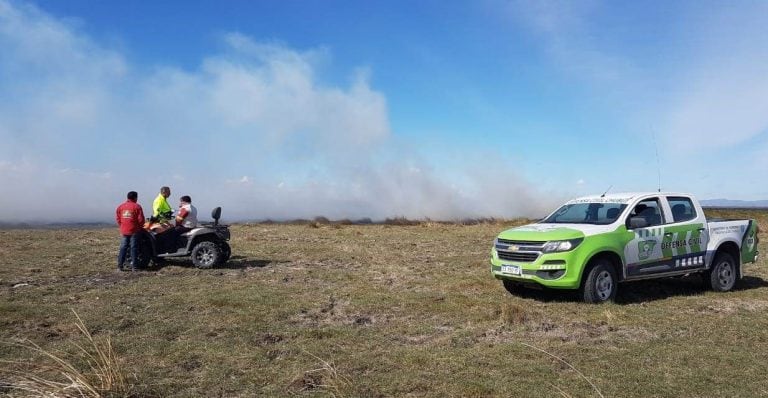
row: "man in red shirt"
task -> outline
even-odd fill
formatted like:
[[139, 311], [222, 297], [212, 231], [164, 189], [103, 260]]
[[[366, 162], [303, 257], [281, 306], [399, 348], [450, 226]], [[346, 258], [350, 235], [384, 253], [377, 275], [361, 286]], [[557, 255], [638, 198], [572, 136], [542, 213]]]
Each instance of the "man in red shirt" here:
[[139, 234], [142, 230], [145, 220], [142, 207], [137, 202], [138, 194], [134, 191], [130, 191], [127, 195], [127, 200], [116, 208], [116, 221], [120, 228], [122, 238], [118, 256], [118, 270], [122, 272], [128, 246], [130, 246], [131, 260], [131, 265], [132, 271], [135, 271], [138, 253], [138, 244]]

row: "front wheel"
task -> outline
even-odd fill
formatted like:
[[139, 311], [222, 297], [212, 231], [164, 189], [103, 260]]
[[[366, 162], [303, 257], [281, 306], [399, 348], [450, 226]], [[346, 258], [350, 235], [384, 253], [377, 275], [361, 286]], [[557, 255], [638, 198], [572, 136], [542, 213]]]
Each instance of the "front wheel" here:
[[599, 260], [588, 272], [582, 288], [583, 300], [588, 303], [600, 303], [614, 300], [617, 292], [617, 279], [615, 271], [611, 263], [605, 260]]
[[221, 252], [219, 248], [214, 242], [204, 241], [197, 244], [193, 249], [191, 255], [193, 263], [196, 267], [203, 269], [210, 268], [217, 264], [221, 256]]
[[223, 242], [219, 244], [221, 255], [221, 256], [219, 260], [220, 264], [224, 264], [228, 261], [231, 256], [231, 249], [230, 245], [226, 242]]
[[735, 285], [737, 277], [737, 269], [736, 263], [731, 255], [722, 251], [716, 256], [711, 269], [708, 274], [711, 288], [715, 291], [723, 292], [731, 290]]

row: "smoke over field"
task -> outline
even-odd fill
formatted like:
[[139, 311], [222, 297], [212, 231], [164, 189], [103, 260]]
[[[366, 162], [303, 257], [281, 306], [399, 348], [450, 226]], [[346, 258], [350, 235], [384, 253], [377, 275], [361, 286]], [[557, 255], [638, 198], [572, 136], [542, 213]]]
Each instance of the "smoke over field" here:
[[51, 17], [34, 7], [0, 0], [0, 88], [0, 187], [0, 221], [105, 221], [129, 189], [139, 191], [141, 204], [148, 206], [161, 185], [172, 186], [174, 200], [187, 193], [204, 213], [216, 205], [223, 205], [225, 217], [237, 219], [291, 218], [322, 216], [340, 218], [403, 216], [413, 218], [453, 219], [468, 217], [537, 216], [560, 199], [536, 191], [513, 164], [515, 154], [464, 153], [438, 160], [425, 158], [418, 145], [399, 142], [391, 131], [386, 96], [372, 87], [365, 68], [350, 72], [346, 82], [336, 83], [324, 80], [318, 70], [332, 59], [325, 49], [298, 51], [279, 43], [257, 42], [239, 33], [222, 34], [220, 51], [206, 57], [190, 70], [173, 65], [137, 66], [122, 52], [96, 42], [72, 25]]

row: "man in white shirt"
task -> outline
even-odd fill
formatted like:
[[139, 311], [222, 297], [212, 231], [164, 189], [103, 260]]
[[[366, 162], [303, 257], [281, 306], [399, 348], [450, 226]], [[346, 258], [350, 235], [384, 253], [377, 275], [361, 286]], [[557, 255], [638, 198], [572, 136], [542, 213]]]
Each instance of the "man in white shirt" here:
[[176, 229], [183, 233], [196, 227], [198, 223], [196, 207], [192, 205], [190, 196], [185, 195], [180, 198], [180, 202], [179, 210], [176, 217]]

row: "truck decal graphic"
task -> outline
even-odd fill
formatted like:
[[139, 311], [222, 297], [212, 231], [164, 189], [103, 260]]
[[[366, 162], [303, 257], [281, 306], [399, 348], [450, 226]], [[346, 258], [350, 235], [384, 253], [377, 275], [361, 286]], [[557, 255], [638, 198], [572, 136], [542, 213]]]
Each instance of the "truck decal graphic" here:
[[646, 260], [650, 257], [657, 242], [654, 240], [646, 240], [638, 242], [638, 257], [640, 261]]

